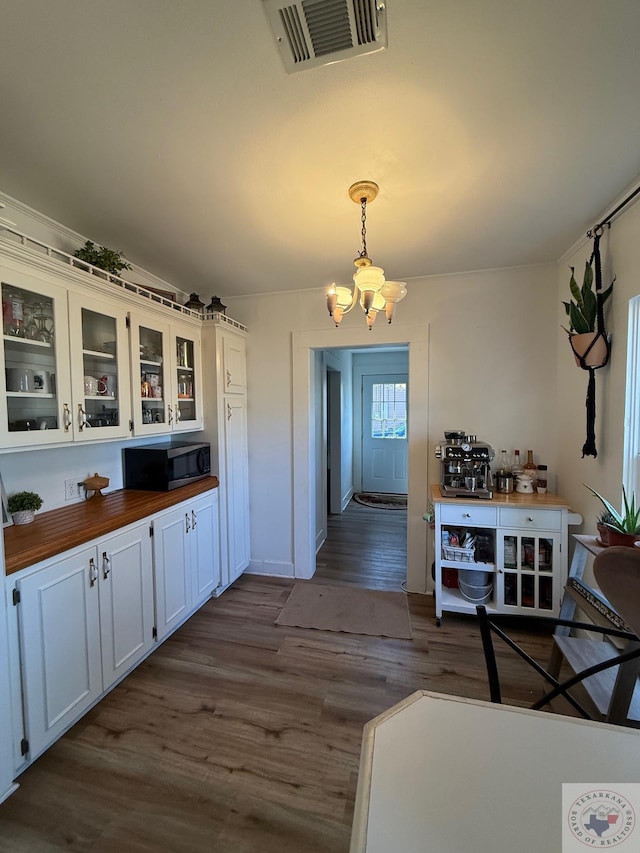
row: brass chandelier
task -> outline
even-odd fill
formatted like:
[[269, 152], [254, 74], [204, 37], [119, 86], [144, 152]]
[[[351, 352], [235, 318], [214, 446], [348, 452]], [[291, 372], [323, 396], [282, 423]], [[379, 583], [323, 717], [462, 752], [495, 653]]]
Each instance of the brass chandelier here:
[[353, 294], [349, 287], [332, 284], [327, 293], [327, 308], [336, 326], [340, 325], [343, 317], [360, 301], [369, 329], [373, 327], [378, 312], [384, 309], [388, 324], [392, 322], [396, 304], [402, 300], [407, 292], [406, 283], [402, 282], [385, 280], [383, 268], [374, 266], [367, 253], [366, 236], [366, 206], [375, 199], [379, 191], [378, 185], [371, 181], [360, 181], [353, 184], [348, 190], [350, 198], [361, 206], [361, 249], [353, 264], [358, 268], [353, 276], [354, 284]]

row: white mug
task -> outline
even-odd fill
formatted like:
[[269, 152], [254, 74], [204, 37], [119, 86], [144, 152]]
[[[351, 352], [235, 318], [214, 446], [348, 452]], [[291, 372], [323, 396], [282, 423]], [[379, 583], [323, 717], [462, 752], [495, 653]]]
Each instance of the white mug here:
[[34, 371], [33, 384], [34, 392], [51, 393], [51, 386], [50, 373], [47, 371], [36, 369]]

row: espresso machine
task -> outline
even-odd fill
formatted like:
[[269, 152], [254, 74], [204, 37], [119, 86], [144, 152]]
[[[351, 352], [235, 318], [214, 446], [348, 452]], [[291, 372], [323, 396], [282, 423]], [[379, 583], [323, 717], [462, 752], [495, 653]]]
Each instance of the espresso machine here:
[[493, 495], [493, 484], [490, 464], [496, 453], [489, 444], [477, 440], [477, 436], [467, 434], [464, 430], [445, 431], [445, 440], [436, 446], [435, 455], [441, 462], [440, 488], [443, 497], [466, 497], [484, 499], [490, 499]]

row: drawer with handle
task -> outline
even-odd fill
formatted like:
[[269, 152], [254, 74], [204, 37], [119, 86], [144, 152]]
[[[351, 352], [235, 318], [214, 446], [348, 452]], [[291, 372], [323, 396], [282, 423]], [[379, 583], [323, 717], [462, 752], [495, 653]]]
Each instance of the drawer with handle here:
[[554, 510], [523, 508], [499, 508], [499, 526], [524, 529], [535, 529], [560, 531], [562, 524], [562, 510]]
[[465, 505], [442, 505], [440, 515], [441, 524], [472, 525], [492, 527], [496, 527], [497, 517], [497, 511], [496, 507], [464, 504]]

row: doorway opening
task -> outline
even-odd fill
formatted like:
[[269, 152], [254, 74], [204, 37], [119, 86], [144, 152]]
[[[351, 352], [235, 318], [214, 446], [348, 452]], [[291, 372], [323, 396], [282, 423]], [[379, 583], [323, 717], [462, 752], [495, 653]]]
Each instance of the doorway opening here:
[[315, 409], [326, 412], [326, 468], [319, 467], [316, 491], [321, 496], [326, 484], [327, 512], [321, 519], [321, 542], [317, 553], [314, 580], [382, 590], [398, 590], [407, 577], [407, 521], [406, 500], [403, 509], [382, 509], [380, 504], [373, 508], [353, 499], [364, 491], [398, 495], [407, 493], [407, 434], [408, 351], [406, 346], [382, 349], [373, 346], [354, 350], [324, 351], [321, 355], [326, 371], [326, 382], [317, 390], [325, 404]]
[[[294, 571], [297, 578], [311, 578], [316, 570], [316, 554], [325, 537], [319, 540], [318, 535], [322, 512], [326, 512], [328, 504], [327, 493], [318, 488], [318, 483], [327, 482], [324, 473], [327, 458], [322, 455], [322, 436], [326, 434], [326, 419], [319, 416], [318, 389], [326, 386], [326, 370], [323, 366], [322, 353], [346, 349], [371, 351], [380, 347], [405, 347], [408, 353], [407, 449], [408, 453], [408, 504], [406, 526], [406, 586], [410, 592], [427, 592], [427, 529], [422, 516], [426, 508], [427, 490], [428, 361], [428, 325], [385, 328], [385, 342], [373, 348], [368, 330], [340, 328], [341, 347], [337, 348], [335, 330], [294, 332], [292, 336], [294, 481]], [[342, 459], [343, 470], [349, 462]], [[358, 474], [354, 467], [354, 482]]]

